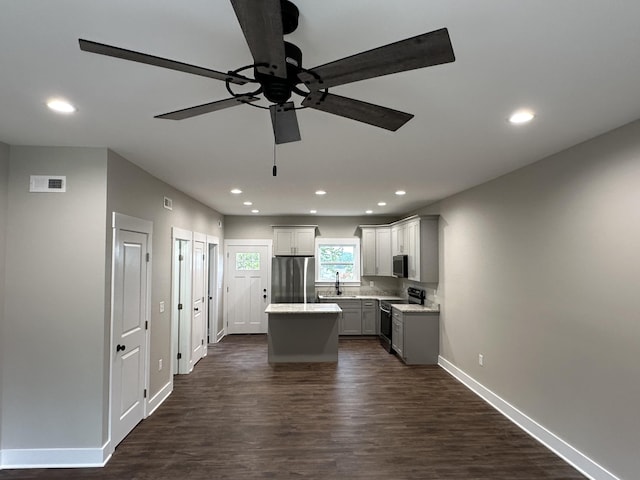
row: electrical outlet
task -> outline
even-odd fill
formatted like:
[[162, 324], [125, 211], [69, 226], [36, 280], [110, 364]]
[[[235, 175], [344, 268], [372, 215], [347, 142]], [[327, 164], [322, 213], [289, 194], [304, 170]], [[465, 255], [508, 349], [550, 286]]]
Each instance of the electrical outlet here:
[[162, 359], [159, 359], [158, 368], [159, 371], [163, 370], [162, 369]]
[[163, 313], [165, 309], [165, 302], [163, 301], [161, 301], [159, 305], [159, 309], [160, 313]]
[[479, 354], [478, 357], [478, 362], [480, 366], [484, 366], [484, 358], [483, 354]]

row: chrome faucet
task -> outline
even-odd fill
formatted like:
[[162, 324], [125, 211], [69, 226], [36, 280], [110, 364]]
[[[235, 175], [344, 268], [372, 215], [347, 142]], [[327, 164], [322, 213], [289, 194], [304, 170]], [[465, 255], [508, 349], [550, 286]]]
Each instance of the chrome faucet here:
[[339, 276], [339, 272], [336, 272], [336, 281], [335, 283], [336, 295], [341, 295], [342, 293], [340, 289], [340, 283]]

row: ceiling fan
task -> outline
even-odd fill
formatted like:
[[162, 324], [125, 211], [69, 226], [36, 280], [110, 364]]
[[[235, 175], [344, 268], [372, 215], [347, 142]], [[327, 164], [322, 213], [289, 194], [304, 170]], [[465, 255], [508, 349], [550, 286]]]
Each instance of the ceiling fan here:
[[[395, 131], [411, 119], [414, 115], [385, 107], [329, 93], [329, 88], [375, 77], [452, 62], [455, 58], [448, 31], [444, 28], [393, 43], [309, 69], [302, 67], [302, 52], [297, 46], [284, 40], [282, 36], [297, 30], [299, 10], [290, 0], [230, 0], [255, 63], [226, 73], [79, 38], [80, 50], [170, 69], [224, 81], [232, 97], [159, 115], [154, 118], [179, 120], [243, 104], [270, 110], [276, 145], [301, 140], [296, 113], [297, 109], [312, 108], [389, 130]], [[247, 93], [235, 93], [233, 85], [256, 84], [258, 89]], [[260, 99], [260, 94], [273, 104], [266, 107], [251, 103]], [[293, 93], [303, 98], [299, 107], [290, 100]]]

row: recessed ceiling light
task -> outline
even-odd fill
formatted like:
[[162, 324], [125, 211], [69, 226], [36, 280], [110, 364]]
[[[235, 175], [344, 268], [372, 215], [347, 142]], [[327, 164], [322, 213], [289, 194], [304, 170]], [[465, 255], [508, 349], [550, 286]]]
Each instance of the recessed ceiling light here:
[[243, 191], [237, 188], [235, 188], [230, 191], [233, 194], [241, 194], [242, 192]]
[[314, 193], [317, 195], [325, 195], [327, 192], [323, 190], [318, 190]]
[[259, 213], [259, 210], [258, 209], [254, 209], [250, 211], [255, 214]]
[[250, 206], [254, 204], [250, 201], [246, 201], [242, 203], [246, 206]]
[[374, 212], [371, 210], [366, 210], [365, 214], [366, 213], [367, 214], [371, 214]]
[[52, 99], [47, 102], [47, 106], [51, 109], [59, 113], [73, 113], [77, 110], [73, 105], [66, 101], [61, 99]]
[[529, 110], [518, 110], [512, 114], [509, 118], [509, 122], [513, 124], [522, 124], [530, 122], [535, 116], [533, 112]]
[[378, 202], [378, 204], [376, 205], [381, 206], [385, 206], [387, 205], [386, 202]]
[[399, 190], [395, 192], [396, 195], [401, 196], [402, 196], [406, 194], [406, 191], [402, 190]]
[[315, 214], [317, 213], [317, 210], [310, 210], [310, 212], [308, 213]]

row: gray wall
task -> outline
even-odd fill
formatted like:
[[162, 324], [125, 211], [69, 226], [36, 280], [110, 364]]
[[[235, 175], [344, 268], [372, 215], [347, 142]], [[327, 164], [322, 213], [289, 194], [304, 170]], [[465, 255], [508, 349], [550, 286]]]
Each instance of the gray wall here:
[[272, 225], [319, 225], [317, 236], [332, 237], [350, 237], [358, 235], [357, 227], [361, 224], [385, 224], [397, 219], [393, 217], [364, 216], [360, 217], [345, 217], [335, 216], [331, 217], [315, 216], [225, 216], [225, 235], [227, 239], [269, 239], [273, 237]]
[[[424, 209], [423, 213], [440, 212], [441, 276], [439, 295], [442, 302], [441, 352], [444, 357], [518, 409], [621, 478], [636, 478], [640, 469], [638, 450], [640, 443], [640, 304], [638, 290], [640, 283], [640, 122], [636, 122], [505, 176], [442, 201], [439, 205]], [[485, 366], [478, 366], [478, 353], [483, 353]]]
[[2, 448], [2, 411], [3, 399], [2, 371], [4, 363], [3, 359], [2, 338], [4, 338], [3, 329], [4, 320], [5, 276], [5, 255], [6, 233], [6, 221], [8, 190], [9, 162], [9, 146], [0, 141], [0, 451]]
[[[150, 337], [150, 399], [171, 380], [170, 370], [171, 328], [171, 230], [173, 226], [218, 237], [222, 244], [224, 231], [218, 226], [218, 222], [224, 220], [222, 215], [154, 177], [112, 151], [108, 152], [108, 191], [107, 214], [108, 229], [111, 229], [111, 212], [116, 212], [153, 221], [153, 247]], [[173, 210], [168, 210], [163, 207], [164, 195], [173, 200]], [[109, 233], [107, 252], [107, 259], [110, 270], [111, 248], [111, 237]], [[164, 313], [159, 313], [159, 304], [163, 300], [166, 306]], [[163, 359], [163, 371], [157, 369], [159, 359]], [[108, 281], [106, 285], [107, 291], [110, 285]], [[222, 311], [219, 304], [219, 317]]]
[[[5, 316], [1, 340], [3, 377], [2, 436], [4, 449], [67, 447], [101, 447], [103, 438], [102, 414], [107, 396], [104, 390], [103, 366], [104, 348], [104, 265], [107, 155], [105, 149], [73, 148], [12, 147], [10, 153], [6, 246]], [[67, 175], [67, 193], [29, 193], [29, 177], [33, 174]]]

